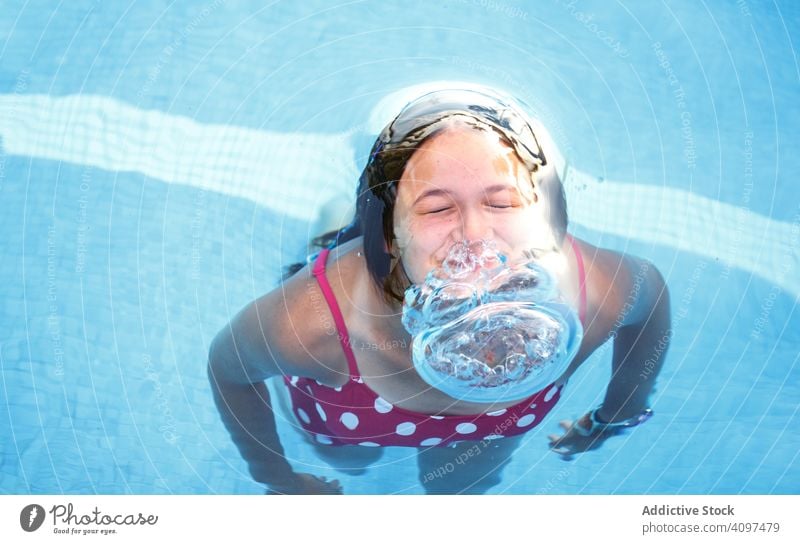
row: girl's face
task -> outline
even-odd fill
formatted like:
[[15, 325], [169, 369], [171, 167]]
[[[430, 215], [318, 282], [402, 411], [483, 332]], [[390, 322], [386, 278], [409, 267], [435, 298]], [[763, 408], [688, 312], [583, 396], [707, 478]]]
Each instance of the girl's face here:
[[461, 240], [493, 239], [498, 249], [512, 260], [520, 257], [525, 249], [554, 246], [552, 229], [544, 218], [543, 201], [538, 189], [531, 184], [530, 174], [511, 149], [494, 131], [454, 126], [428, 140], [411, 157], [399, 182], [394, 212], [395, 239], [392, 250], [401, 261], [412, 283], [422, 283], [429, 271], [441, 265], [451, 246]]

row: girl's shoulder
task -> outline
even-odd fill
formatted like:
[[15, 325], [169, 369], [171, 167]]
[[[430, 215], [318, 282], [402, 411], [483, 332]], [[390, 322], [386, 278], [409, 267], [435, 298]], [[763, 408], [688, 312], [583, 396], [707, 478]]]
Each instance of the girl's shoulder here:
[[357, 287], [359, 275], [354, 257], [345, 247], [333, 249], [328, 255], [324, 275], [332, 296], [326, 298], [319, 281], [312, 273], [314, 262], [310, 262], [268, 294], [273, 312], [275, 333], [273, 337], [284, 356], [306, 370], [308, 376], [328, 385], [336, 385], [347, 372], [347, 363], [339, 337], [339, 332], [334, 317], [334, 307], [338, 308], [345, 318], [346, 323], [353, 301], [353, 292]]
[[642, 295], [661, 276], [653, 263], [634, 255], [594, 246], [581, 240], [580, 245], [584, 260], [587, 280], [587, 296], [589, 309], [601, 323], [619, 326], [626, 324], [640, 308]]

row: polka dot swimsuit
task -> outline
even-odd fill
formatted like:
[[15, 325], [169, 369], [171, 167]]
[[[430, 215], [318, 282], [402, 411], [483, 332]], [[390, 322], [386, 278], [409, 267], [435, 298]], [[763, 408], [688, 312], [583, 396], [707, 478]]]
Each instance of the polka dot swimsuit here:
[[[319, 443], [329, 445], [396, 446], [418, 447], [445, 446], [461, 440], [490, 440], [522, 434], [538, 425], [558, 401], [562, 387], [550, 385], [513, 406], [484, 414], [459, 416], [451, 415], [429, 415], [404, 409], [387, 402], [365, 384], [359, 373], [341, 312], [325, 276], [325, 266], [329, 249], [323, 249], [314, 262], [313, 272], [330, 307], [348, 363], [350, 377], [345, 385], [333, 388], [311, 379], [294, 376], [283, 378], [288, 387], [293, 411], [300, 425]], [[583, 263], [573, 241], [581, 280], [581, 321], [585, 310], [585, 299]]]

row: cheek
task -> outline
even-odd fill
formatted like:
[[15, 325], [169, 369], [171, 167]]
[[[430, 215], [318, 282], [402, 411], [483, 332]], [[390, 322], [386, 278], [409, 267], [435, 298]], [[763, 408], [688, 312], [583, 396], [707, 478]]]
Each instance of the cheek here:
[[499, 219], [494, 225], [496, 232], [503, 237], [510, 240], [522, 240], [527, 239], [538, 226], [534, 211], [529, 208], [518, 213], [510, 214]]
[[516, 257], [524, 250], [537, 247], [547, 247], [552, 245], [549, 241], [552, 237], [550, 228], [540, 221], [531, 209], [524, 212], [510, 216], [496, 225], [495, 233], [498, 238], [504, 242], [512, 257]]
[[515, 245], [518, 248], [549, 248], [557, 246], [554, 229], [547, 218], [538, 213], [534, 213], [527, 216], [523, 225], [516, 229]]

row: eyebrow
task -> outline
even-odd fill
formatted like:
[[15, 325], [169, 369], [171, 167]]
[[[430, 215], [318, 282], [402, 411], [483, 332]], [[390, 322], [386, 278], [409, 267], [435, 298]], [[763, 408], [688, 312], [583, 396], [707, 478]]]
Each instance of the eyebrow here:
[[[442, 189], [438, 189], [430, 189], [424, 192], [413, 202], [412, 206], [417, 204], [422, 200], [428, 197], [437, 196], [444, 196], [451, 195], [452, 192]], [[506, 190], [517, 190], [516, 186], [501, 184], [496, 184], [486, 188], [483, 192], [487, 194], [500, 192]]]

